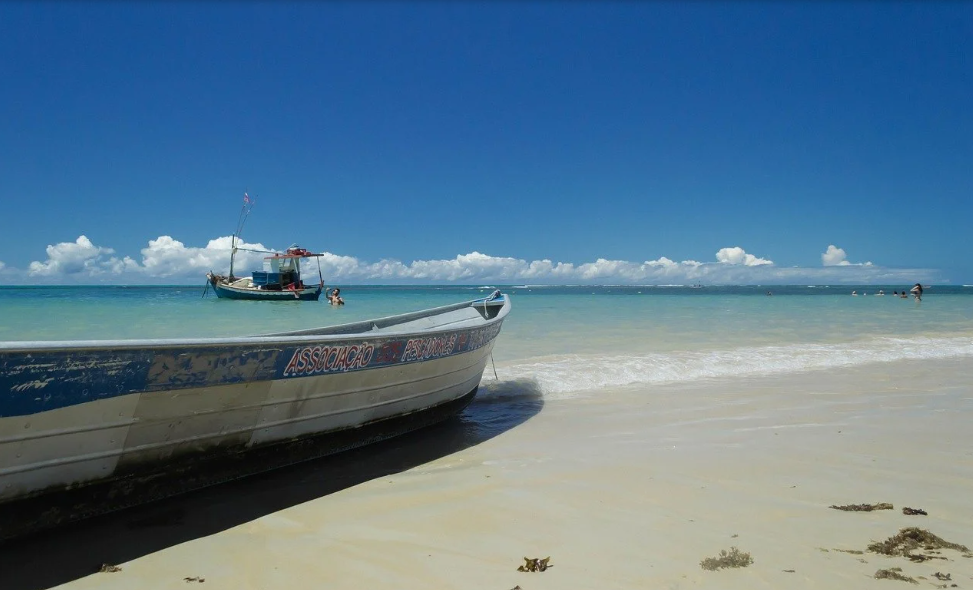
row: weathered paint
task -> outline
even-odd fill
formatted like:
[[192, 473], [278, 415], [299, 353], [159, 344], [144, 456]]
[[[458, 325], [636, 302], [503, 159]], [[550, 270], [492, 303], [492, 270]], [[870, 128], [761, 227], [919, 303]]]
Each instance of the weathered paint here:
[[108, 351], [65, 351], [0, 354], [0, 418], [4, 417], [26, 415], [141, 391], [145, 388], [153, 354], [151, 350], [138, 350]]
[[495, 337], [500, 329], [500, 322], [480, 328], [461, 330], [427, 337], [377, 338], [333, 341], [297, 346], [273, 347], [246, 345], [205, 348], [156, 349], [113, 351], [62, 351], [0, 354], [0, 417], [26, 415], [106, 398], [134, 393], [204, 387], [372, 369], [397, 364], [424, 361], [474, 350]]
[[145, 391], [155, 391], [238, 383], [250, 381], [260, 381], [274, 378], [276, 372], [275, 368], [281, 349], [277, 347], [246, 347], [242, 346], [211, 349], [184, 349], [156, 351], [153, 355], [152, 364], [146, 376]]
[[[162, 341], [98, 343], [0, 343], [0, 503], [42, 491], [101, 481], [147, 468], [166, 470], [173, 461], [227, 449], [242, 449], [352, 428], [449, 404], [475, 390], [510, 303], [504, 299], [490, 301], [491, 310], [462, 304], [356, 324], [270, 336], [202, 341]], [[438, 326], [464, 326], [447, 331]]]

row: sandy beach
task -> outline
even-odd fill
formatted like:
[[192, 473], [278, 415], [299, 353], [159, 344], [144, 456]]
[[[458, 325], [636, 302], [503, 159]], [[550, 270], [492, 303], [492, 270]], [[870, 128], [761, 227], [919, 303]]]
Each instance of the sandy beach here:
[[[770, 377], [729, 379], [597, 392], [582, 398], [544, 402], [529, 382], [494, 384], [461, 420], [390, 443], [98, 519], [3, 549], [3, 589], [40, 588], [63, 582], [63, 588], [181, 588], [202, 583], [207, 588], [462, 588], [542, 590], [572, 588], [893, 588], [906, 582], [874, 579], [877, 570], [897, 567], [923, 585], [973, 585], [973, 558], [947, 548], [924, 564], [869, 552], [867, 546], [916, 525], [952, 542], [973, 547], [973, 431], [967, 425], [973, 402], [973, 364], [963, 358], [943, 361], [907, 361]], [[733, 546], [751, 554], [754, 563], [746, 568], [705, 571], [699, 562]], [[891, 502], [893, 510], [842, 513], [829, 505]], [[550, 557], [553, 567], [542, 573], [517, 572], [525, 557]], [[905, 506], [927, 510], [929, 516], [905, 516]], [[120, 567], [120, 572], [95, 573], [103, 562]]]

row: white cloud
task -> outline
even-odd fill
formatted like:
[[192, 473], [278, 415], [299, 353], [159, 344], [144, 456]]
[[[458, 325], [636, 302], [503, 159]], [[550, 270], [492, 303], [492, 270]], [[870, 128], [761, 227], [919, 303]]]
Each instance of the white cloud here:
[[[28, 275], [36, 277], [66, 278], [70, 276], [99, 277], [127, 275], [135, 277], [162, 278], [179, 278], [200, 275], [209, 270], [228, 273], [231, 248], [231, 237], [227, 236], [212, 240], [203, 248], [189, 247], [169, 236], [162, 236], [148, 242], [148, 246], [141, 250], [142, 259], [141, 263], [127, 256], [120, 258], [111, 256], [115, 251], [111, 248], [97, 246], [83, 234], [74, 242], [63, 242], [46, 247], [47, 261], [32, 261], [28, 268]], [[252, 244], [240, 241], [236, 247], [247, 249], [238, 252], [236, 260], [239, 269], [260, 268], [264, 254], [247, 250], [269, 250], [261, 244]]]
[[751, 254], [746, 253], [741, 247], [729, 247], [720, 249], [716, 255], [717, 261], [721, 263], [737, 265], [752, 266], [773, 265], [772, 261], [767, 259], [759, 258]]
[[844, 250], [833, 245], [829, 245], [825, 253], [821, 255], [823, 266], [841, 266], [850, 265], [850, 262], [846, 258], [846, 253]]
[[[154, 277], [202, 276], [206, 272], [212, 270], [218, 273], [227, 274], [229, 270], [232, 240], [231, 236], [220, 237], [209, 241], [205, 247], [187, 247], [180, 241], [168, 236], [161, 236], [153, 240], [149, 240], [148, 247], [141, 249], [142, 259], [141, 265], [136, 265], [136, 270]], [[259, 243], [252, 244], [239, 240], [236, 245], [238, 251], [234, 261], [234, 275], [240, 275], [262, 267], [263, 258], [270, 249]], [[263, 252], [252, 252], [256, 250]]]
[[678, 266], [678, 264], [664, 256], [656, 260], [648, 261], [644, 263], [646, 266], [653, 267], [670, 268], [674, 268]]
[[[935, 281], [936, 275], [933, 271], [918, 269], [889, 269], [872, 265], [847, 263], [845, 253], [832, 245], [825, 254], [833, 264], [815, 268], [777, 267], [772, 261], [749, 254], [739, 247], [722, 248], [716, 253], [714, 262], [687, 260], [678, 262], [664, 256], [642, 262], [598, 258], [592, 262], [575, 263], [493, 256], [475, 251], [448, 259], [418, 260], [406, 263], [393, 259], [366, 262], [352, 256], [324, 253], [319, 262], [328, 284], [365, 282], [378, 283], [475, 283], [484, 282], [499, 283], [568, 284], [585, 283], [608, 284], [757, 284], [850, 283]], [[224, 274], [228, 272], [231, 238], [227, 236], [211, 240], [203, 247], [188, 246], [170, 236], [160, 236], [141, 249], [141, 260], [116, 256], [114, 249], [95, 245], [84, 235], [75, 240], [47, 247], [47, 261], [30, 263], [28, 274], [39, 282], [77, 282], [88, 280], [118, 283], [201, 282], [204, 274], [211, 270]], [[239, 241], [234, 274], [246, 277], [250, 271], [261, 268], [268, 247]], [[308, 271], [317, 274], [313, 261]], [[9, 275], [16, 270], [7, 267], [4, 274]]]
[[94, 276], [108, 272], [117, 264], [117, 259], [105, 257], [114, 253], [113, 249], [96, 246], [86, 236], [80, 235], [75, 242], [63, 242], [53, 245], [48, 245], [46, 251], [48, 258], [43, 262], [36, 261], [29, 263], [28, 274], [32, 276], [52, 276], [82, 274], [90, 276]]
[[872, 266], [872, 262], [858, 263], [852, 263], [848, 261], [846, 252], [841, 248], [839, 248], [832, 244], [828, 246], [827, 250], [821, 256], [823, 266]]

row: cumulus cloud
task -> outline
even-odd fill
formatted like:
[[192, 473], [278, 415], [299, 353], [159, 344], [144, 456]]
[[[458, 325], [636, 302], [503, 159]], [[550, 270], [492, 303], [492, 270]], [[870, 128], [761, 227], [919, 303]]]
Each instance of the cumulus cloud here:
[[46, 276], [79, 275], [95, 276], [107, 273], [117, 273], [119, 268], [124, 270], [126, 266], [135, 262], [128, 258], [120, 259], [110, 256], [115, 251], [110, 248], [96, 246], [84, 235], [80, 235], [75, 242], [63, 242], [53, 245], [48, 245], [46, 249], [47, 260], [43, 262], [37, 261], [31, 262], [28, 269], [28, 275], [42, 277]]
[[[141, 249], [142, 261], [135, 270], [150, 276], [167, 278], [191, 275], [201, 275], [210, 270], [224, 274], [228, 273], [233, 241], [231, 236], [220, 237], [209, 241], [205, 247], [187, 247], [184, 243], [169, 236], [161, 236], [148, 242], [148, 247]], [[259, 243], [250, 243], [240, 240], [236, 245], [238, 251], [234, 259], [234, 274], [241, 275], [249, 269], [261, 268], [263, 258], [270, 249]]]
[[[712, 263], [686, 259], [679, 262], [664, 256], [642, 262], [599, 258], [591, 262], [556, 262], [548, 259], [532, 260], [491, 255], [475, 251], [446, 259], [403, 261], [390, 259], [368, 262], [355, 257], [327, 252], [319, 260], [328, 284], [365, 282], [378, 283], [477, 283], [481, 282], [551, 284], [595, 283], [600, 284], [736, 284], [827, 283], [912, 282], [919, 280], [933, 282], [935, 272], [918, 269], [887, 269], [866, 263], [861, 265], [847, 263], [845, 252], [833, 246], [825, 254], [832, 263], [818, 268], [776, 267], [772, 261], [749, 254], [739, 247], [721, 248]], [[231, 248], [231, 236], [215, 238], [202, 247], [189, 246], [170, 236], [158, 236], [141, 249], [141, 260], [116, 256], [114, 249], [96, 245], [84, 235], [73, 242], [65, 242], [47, 247], [47, 260], [31, 262], [27, 273], [41, 282], [67, 282], [89, 280], [120, 283], [199, 282], [209, 270], [224, 274], [228, 272]], [[244, 276], [261, 267], [269, 248], [259, 243], [238, 242], [234, 274]], [[313, 261], [309, 270], [316, 275]]]
[[872, 266], [872, 262], [858, 263], [852, 263], [847, 260], [847, 255], [844, 249], [837, 247], [833, 244], [828, 246], [826, 251], [821, 256], [823, 266]]
[[847, 256], [845, 251], [841, 248], [839, 248], [834, 245], [829, 245], [825, 253], [821, 255], [823, 266], [845, 266], [850, 264], [846, 258]]
[[759, 258], [751, 254], [746, 253], [744, 249], [739, 247], [729, 247], [720, 249], [716, 255], [717, 261], [721, 263], [728, 264], [750, 266], [774, 265], [772, 261], [767, 259]]
[[[189, 247], [169, 236], [161, 236], [148, 242], [148, 247], [141, 249], [141, 263], [128, 256], [122, 257], [113, 256], [114, 249], [95, 245], [88, 237], [82, 235], [74, 242], [63, 242], [46, 247], [47, 260], [43, 261], [32, 261], [28, 267], [28, 274], [33, 277], [68, 278], [72, 276], [98, 278], [125, 275], [135, 278], [178, 278], [199, 275], [209, 270], [228, 272], [231, 249], [231, 236], [211, 239], [205, 247]], [[236, 261], [240, 269], [259, 268], [265, 254], [249, 250], [268, 251], [262, 244], [252, 244], [239, 241], [237, 247], [243, 249], [237, 253]]]

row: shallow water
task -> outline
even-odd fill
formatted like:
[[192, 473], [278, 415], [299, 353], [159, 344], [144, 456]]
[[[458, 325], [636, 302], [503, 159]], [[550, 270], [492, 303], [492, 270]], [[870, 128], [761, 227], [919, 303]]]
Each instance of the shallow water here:
[[[612, 386], [674, 382], [815, 370], [908, 359], [931, 359], [973, 356], [973, 287], [934, 287], [927, 290], [922, 302], [874, 295], [880, 287], [890, 294], [902, 286], [676, 287], [520, 286], [502, 288], [512, 296], [513, 306], [494, 352], [500, 379], [532, 380], [546, 397], [555, 397]], [[199, 337], [257, 334], [349, 322], [443, 305], [487, 295], [494, 287], [484, 286], [344, 286], [345, 307], [333, 307], [324, 302], [257, 302], [221, 300], [197, 287], [0, 287], [0, 340], [46, 340]], [[483, 379], [487, 390], [498, 389], [490, 366]], [[849, 296], [852, 290], [872, 295]]]

